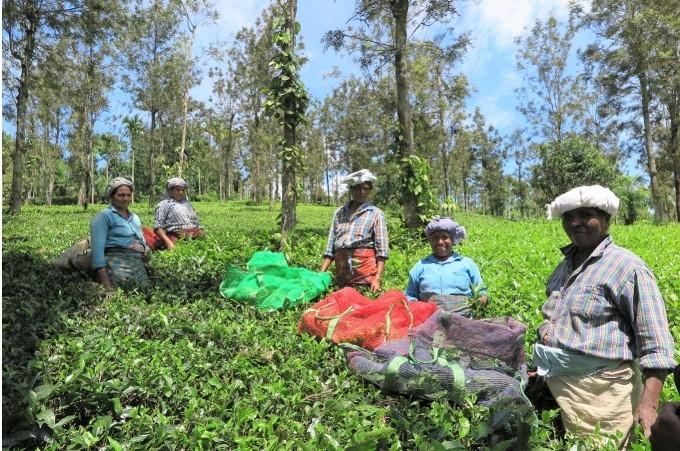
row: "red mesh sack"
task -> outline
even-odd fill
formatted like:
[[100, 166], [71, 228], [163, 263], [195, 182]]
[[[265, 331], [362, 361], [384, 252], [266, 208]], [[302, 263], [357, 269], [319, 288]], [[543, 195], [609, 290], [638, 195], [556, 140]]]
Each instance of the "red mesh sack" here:
[[372, 350], [387, 341], [404, 337], [415, 327], [421, 324], [435, 312], [437, 308], [435, 304], [423, 302], [409, 302], [400, 290], [390, 290], [375, 300], [368, 299], [351, 287], [347, 287], [333, 293], [304, 312], [298, 326], [299, 333], [305, 331], [315, 336], [328, 339], [335, 343], [352, 343], [365, 349]]
[[156, 250], [159, 248], [162, 241], [158, 235], [157, 235], [153, 229], [147, 226], [142, 226], [142, 230], [144, 238], [147, 244], [152, 251]]

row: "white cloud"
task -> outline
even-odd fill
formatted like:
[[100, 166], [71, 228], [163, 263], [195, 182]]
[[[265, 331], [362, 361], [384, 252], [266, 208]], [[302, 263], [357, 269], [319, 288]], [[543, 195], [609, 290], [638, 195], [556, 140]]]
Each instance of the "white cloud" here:
[[217, 0], [215, 7], [219, 14], [219, 17], [216, 25], [204, 29], [201, 33], [210, 41], [217, 39], [224, 41], [228, 39], [245, 26], [252, 26], [262, 10], [270, 4], [270, 0]]
[[478, 98], [475, 103], [475, 107], [479, 107], [484, 115], [487, 125], [491, 125], [500, 130], [504, 130], [518, 125], [518, 118], [512, 109], [509, 109], [503, 105], [503, 100], [502, 96], [496, 95], [489, 95]]
[[569, 0], [480, 0], [468, 4], [462, 12], [461, 25], [470, 32], [472, 44], [462, 63], [461, 70], [478, 90], [478, 94], [473, 94], [468, 103], [468, 110], [472, 111], [478, 106], [485, 116], [488, 124], [492, 124], [503, 132], [520, 124], [521, 118], [516, 111], [516, 97], [514, 90], [522, 84], [522, 79], [515, 66], [515, 48], [514, 39], [525, 34], [533, 25], [537, 19], [546, 20], [551, 14], [563, 21], [568, 17], [568, 8]]
[[471, 6], [468, 10], [470, 17], [466, 19], [477, 24], [476, 31], [487, 40], [491, 40], [498, 49], [506, 49], [512, 46], [514, 38], [524, 33], [525, 29], [532, 26], [537, 18], [546, 19], [551, 13], [559, 19], [567, 18], [568, 8], [568, 0], [481, 0], [478, 6]]

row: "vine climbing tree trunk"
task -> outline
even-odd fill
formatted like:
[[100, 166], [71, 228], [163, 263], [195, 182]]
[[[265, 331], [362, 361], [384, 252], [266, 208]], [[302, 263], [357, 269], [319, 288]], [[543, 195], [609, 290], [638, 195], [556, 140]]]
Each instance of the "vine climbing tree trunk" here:
[[295, 37], [299, 30], [299, 25], [295, 20], [297, 9], [297, 0], [288, 0], [279, 4], [282, 8], [280, 15], [275, 19], [273, 41], [277, 49], [270, 63], [275, 71], [265, 104], [268, 114], [275, 117], [283, 128], [282, 148], [280, 154], [282, 166], [282, 179], [281, 239], [280, 244], [282, 249], [288, 248], [288, 233], [295, 228], [297, 196], [296, 188], [297, 182], [297, 173], [302, 166], [301, 155], [296, 143], [296, 130], [299, 123], [303, 121], [308, 102], [308, 96], [299, 76], [299, 63], [295, 53]]
[[[294, 229], [296, 221], [296, 206], [297, 202], [296, 183], [296, 174], [295, 167], [297, 163], [293, 158], [286, 158], [284, 157], [282, 161], [282, 199], [281, 222], [282, 244], [286, 233]], [[292, 96], [288, 96], [284, 99], [283, 106], [283, 145], [284, 149], [294, 149], [296, 144], [296, 123], [292, 115], [297, 114], [295, 110], [296, 99]], [[295, 20], [297, 8], [297, 0], [288, 0], [285, 9], [285, 31], [291, 38], [286, 42], [282, 42], [282, 46], [281, 50], [292, 55], [295, 50], [295, 46], [296, 24]]]
[[[394, 57], [394, 63], [397, 98], [397, 114], [401, 132], [398, 142], [399, 154], [403, 161], [415, 153], [414, 148], [413, 126], [409, 98], [410, 87], [407, 60], [407, 43], [408, 35], [407, 30], [408, 20], [409, 0], [396, 0], [391, 3], [392, 13], [394, 20], [394, 42], [395, 46]], [[402, 195], [405, 223], [408, 228], [414, 229], [420, 226], [417, 208], [417, 200], [415, 194], [408, 189], [404, 189]], [[402, 170], [407, 172], [403, 175], [407, 178], [412, 177], [410, 165], [402, 162]]]

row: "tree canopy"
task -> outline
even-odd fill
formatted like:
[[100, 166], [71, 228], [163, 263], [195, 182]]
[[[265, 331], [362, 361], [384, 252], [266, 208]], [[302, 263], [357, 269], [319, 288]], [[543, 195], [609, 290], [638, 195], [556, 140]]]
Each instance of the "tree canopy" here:
[[[282, 1], [262, 11], [253, 24], [238, 31], [233, 38], [213, 42], [201, 56], [192, 52], [196, 31], [217, 18], [211, 2], [180, 1], [42, 2], [7, 0], [3, 2], [3, 111], [14, 132], [2, 138], [12, 151], [4, 151], [3, 188], [9, 212], [17, 212], [22, 203], [77, 203], [84, 207], [100, 200], [107, 178], [121, 174], [135, 178], [137, 199], [154, 204], [160, 197], [165, 176], [183, 174], [189, 181], [194, 199], [244, 199], [272, 206], [282, 200], [336, 203], [341, 201], [340, 175], [365, 167], [380, 175], [376, 201], [402, 207], [404, 222], [413, 228], [447, 202], [463, 210], [508, 217], [540, 216], [545, 199], [577, 183], [600, 181], [621, 190], [620, 197], [635, 188], [638, 211], [629, 218], [646, 218], [651, 211], [656, 222], [680, 219], [679, 78], [677, 0], [592, 1], [587, 9], [574, 6], [566, 22], [553, 17], [536, 21], [517, 41], [516, 65], [522, 78], [517, 92], [518, 112], [527, 119], [521, 128], [502, 132], [471, 99], [476, 84], [458, 69], [475, 43], [465, 31], [459, 3], [418, 0], [356, 2], [346, 28], [328, 31], [323, 42], [357, 61], [359, 72], [330, 74], [338, 81], [325, 97], [290, 102], [306, 90], [298, 73], [305, 66], [304, 43], [297, 33], [306, 24], [279, 18], [297, 2]], [[637, 157], [643, 169], [642, 182], [626, 183], [621, 174], [635, 163]], [[130, 102], [112, 112], [111, 100], [122, 91]], [[198, 85], [210, 87], [207, 99], [192, 94]], [[577, 41], [580, 31], [589, 29], [590, 42]], [[554, 173], [562, 164], [569, 166], [570, 176]]]

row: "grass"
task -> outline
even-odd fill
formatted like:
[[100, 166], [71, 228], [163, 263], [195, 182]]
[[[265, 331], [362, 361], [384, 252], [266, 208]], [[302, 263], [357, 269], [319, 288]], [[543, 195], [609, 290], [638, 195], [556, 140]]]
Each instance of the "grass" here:
[[[243, 265], [256, 250], [276, 250], [276, 211], [244, 202], [194, 204], [208, 233], [205, 239], [182, 243], [175, 251], [153, 254], [154, 289], [150, 294], [108, 295], [83, 276], [55, 271], [46, 263], [87, 232], [90, 218], [104, 206], [96, 206], [85, 212], [74, 207], [28, 207], [16, 218], [3, 217], [3, 446], [54, 449], [442, 449], [503, 448], [503, 438], [483, 434], [489, 413], [469, 402], [459, 406], [384, 394], [348, 371], [341, 350], [295, 332], [303, 307], [277, 312], [264, 312], [221, 298], [217, 290], [227, 263]], [[457, 218], [468, 230], [470, 237], [459, 250], [476, 261], [490, 290], [492, 304], [484, 316], [512, 316], [528, 325], [526, 341], [529, 353], [545, 296], [545, 280], [560, 259], [558, 248], [568, 242], [558, 222], [530, 221], [516, 222], [460, 213]], [[654, 271], [667, 304], [672, 333], [680, 344], [680, 225], [612, 226], [614, 241], [643, 257]], [[298, 209], [299, 222], [288, 257], [290, 265], [317, 269], [320, 264], [333, 207], [301, 205]], [[409, 268], [430, 251], [422, 235], [399, 228], [396, 216], [388, 215], [391, 249], [382, 287], [404, 289]], [[532, 430], [531, 445], [534, 449], [564, 449], [579, 441], [573, 438], [563, 439], [552, 426], [557, 411], [546, 411]], [[147, 207], [134, 205], [144, 224], [151, 223], [153, 211]], [[678, 397], [669, 378], [662, 396], [664, 400]], [[649, 449], [643, 441], [638, 449]]]

